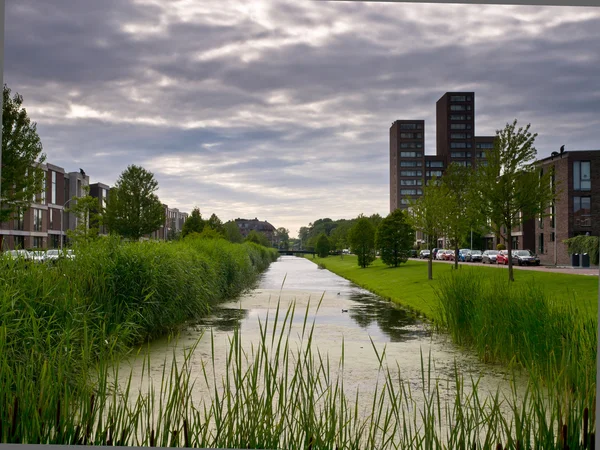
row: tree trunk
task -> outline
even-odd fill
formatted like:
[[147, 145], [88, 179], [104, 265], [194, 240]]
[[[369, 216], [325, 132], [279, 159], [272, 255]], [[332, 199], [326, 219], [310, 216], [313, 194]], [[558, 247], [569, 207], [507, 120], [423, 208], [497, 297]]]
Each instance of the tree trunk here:
[[455, 244], [455, 267], [454, 267], [457, 271], [458, 267], [458, 264], [459, 248], [458, 244]]
[[508, 254], [507, 252], [508, 258], [508, 263], [509, 281], [514, 281], [513, 271], [512, 256], [512, 231], [509, 226], [507, 232], [507, 244]]
[[432, 254], [431, 249], [429, 254], [428, 261], [428, 280], [432, 280]]

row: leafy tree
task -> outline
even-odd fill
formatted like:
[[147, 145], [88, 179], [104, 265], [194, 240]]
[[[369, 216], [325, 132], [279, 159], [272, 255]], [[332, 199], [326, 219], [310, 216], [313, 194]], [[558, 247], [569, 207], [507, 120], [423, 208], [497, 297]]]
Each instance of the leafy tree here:
[[410, 255], [410, 251], [414, 244], [414, 230], [408, 222], [406, 213], [399, 209], [397, 209], [384, 218], [381, 222], [376, 232], [376, 247], [379, 249], [382, 261], [389, 266], [398, 267], [400, 263], [406, 263]]
[[184, 223], [182, 229], [182, 237], [185, 238], [188, 234], [193, 233], [201, 233], [207, 223], [201, 217], [200, 209], [196, 207], [192, 211]]
[[324, 232], [319, 235], [319, 236], [316, 243], [315, 249], [317, 253], [317, 254], [320, 258], [324, 258], [328, 256], [330, 249], [330, 245], [329, 240], [325, 234]]
[[158, 184], [152, 173], [139, 166], [130, 165], [120, 176], [115, 185], [109, 192], [105, 215], [107, 225], [110, 231], [131, 239], [135, 240], [160, 228], [165, 222], [165, 214], [164, 207], [155, 193], [158, 188]]
[[289, 247], [289, 230], [283, 227], [279, 227], [281, 228], [277, 228], [276, 233], [279, 240], [279, 248], [286, 249]]
[[199, 238], [204, 239], [224, 239], [224, 237], [223, 233], [219, 232], [220, 231], [214, 229], [209, 225], [207, 224], [203, 229], [201, 233], [197, 234]]
[[466, 167], [455, 164], [450, 164], [441, 181], [446, 198], [445, 207], [445, 213], [441, 214], [445, 221], [444, 228], [445, 234], [454, 247], [455, 256], [454, 260], [456, 270], [458, 266], [459, 247], [465, 237], [474, 228], [478, 228], [484, 220], [481, 211], [477, 205], [477, 199], [478, 193], [476, 183], [475, 173], [470, 167]]
[[433, 279], [432, 268], [432, 244], [435, 237], [443, 234], [444, 228], [444, 224], [443, 215], [446, 209], [447, 192], [447, 188], [439, 183], [434, 176], [427, 185], [423, 189], [423, 195], [415, 201], [409, 201], [409, 208], [408, 221], [414, 229], [419, 231], [423, 234], [430, 252], [428, 260], [428, 280]]
[[479, 167], [478, 174], [480, 200], [479, 205], [483, 214], [491, 219], [493, 231], [503, 237], [508, 244], [509, 280], [514, 281], [512, 261], [512, 230], [528, 220], [547, 215], [546, 210], [555, 199], [556, 193], [551, 187], [551, 172], [543, 173], [535, 164], [537, 151], [533, 145], [537, 135], [530, 132], [530, 124], [517, 129], [517, 119], [511, 124], [507, 124], [503, 130], [498, 130], [493, 150], [487, 156], [487, 165]]
[[89, 195], [90, 186], [83, 186], [84, 195], [80, 197], [74, 197], [69, 206], [64, 212], [73, 213], [77, 220], [77, 225], [75, 229], [71, 230], [67, 230], [67, 235], [70, 240], [77, 243], [82, 242], [87, 242], [97, 237], [99, 233], [99, 227], [102, 222], [102, 211], [99, 211], [99, 200]]
[[245, 240], [249, 242], [253, 242], [260, 245], [267, 247], [271, 247], [271, 245], [267, 237], [262, 233], [258, 232], [255, 230], [251, 230], [248, 234]]
[[352, 252], [358, 256], [358, 265], [363, 268], [365, 268], [375, 260], [375, 229], [371, 221], [367, 218], [361, 215], [349, 232], [348, 236], [352, 251]]
[[[3, 90], [2, 119], [2, 145], [0, 183], [0, 223], [6, 222], [20, 212], [28, 209], [34, 198], [44, 192], [44, 171], [38, 166], [45, 161], [46, 157], [42, 152], [42, 144], [36, 129], [36, 123], [31, 121], [22, 105], [24, 99], [18, 93], [11, 97], [11, 91], [5, 83]], [[0, 248], [2, 248], [2, 235], [0, 235]]]
[[224, 227], [222, 222], [215, 213], [213, 213], [208, 220], [206, 224], [213, 230], [217, 232], [222, 234], [224, 237]]
[[236, 222], [234, 221], [228, 221], [223, 226], [226, 239], [234, 243], [242, 243], [244, 239], [242, 235]]

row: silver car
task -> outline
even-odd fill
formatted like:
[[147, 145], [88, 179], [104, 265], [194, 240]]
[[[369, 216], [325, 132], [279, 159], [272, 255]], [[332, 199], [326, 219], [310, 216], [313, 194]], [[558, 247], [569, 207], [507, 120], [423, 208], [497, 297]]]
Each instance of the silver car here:
[[482, 263], [496, 264], [497, 256], [499, 252], [498, 250], [487, 250], [483, 252], [482, 259]]

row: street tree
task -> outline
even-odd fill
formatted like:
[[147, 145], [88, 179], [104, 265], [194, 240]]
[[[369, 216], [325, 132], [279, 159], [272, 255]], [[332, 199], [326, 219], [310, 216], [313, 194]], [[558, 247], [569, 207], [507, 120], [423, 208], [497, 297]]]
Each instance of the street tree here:
[[517, 128], [517, 119], [511, 124], [507, 124], [504, 129], [497, 131], [494, 147], [487, 157], [487, 165], [483, 165], [478, 168], [479, 195], [480, 200], [479, 205], [483, 214], [490, 218], [492, 230], [503, 238], [507, 244], [508, 252], [508, 276], [510, 281], [514, 281], [512, 261], [512, 229], [531, 219], [545, 217], [547, 209], [556, 197], [556, 190], [551, 187], [551, 171], [544, 173], [535, 163], [537, 151], [533, 145], [537, 135], [530, 132], [530, 125]]
[[348, 237], [352, 252], [358, 256], [358, 265], [363, 268], [365, 268], [375, 260], [375, 229], [370, 219], [360, 215], [355, 223], [348, 233]]
[[[11, 97], [11, 91], [5, 83], [3, 90], [2, 119], [2, 154], [0, 180], [0, 223], [4, 223], [16, 215], [20, 215], [29, 208], [32, 201], [37, 197], [44, 195], [45, 173], [39, 166], [45, 161], [46, 157], [42, 152], [42, 144], [36, 128], [36, 123], [31, 122], [23, 105], [23, 97], [17, 93]], [[2, 248], [2, 235], [0, 235], [0, 248]]]
[[322, 232], [317, 239], [315, 249], [317, 253], [317, 254], [320, 258], [324, 258], [328, 256], [329, 254], [330, 248], [330, 244], [329, 240], [324, 232]]
[[432, 244], [435, 237], [440, 236], [444, 234], [444, 220], [443, 215], [446, 210], [447, 188], [441, 184], [437, 178], [433, 177], [426, 186], [423, 187], [423, 194], [419, 199], [409, 201], [408, 221], [414, 229], [421, 232], [429, 250], [428, 265], [428, 279], [433, 280], [432, 265]]
[[226, 239], [233, 243], [242, 243], [244, 239], [242, 235], [236, 222], [234, 221], [228, 221], [223, 226]]
[[89, 194], [90, 190], [90, 186], [83, 186], [82, 188], [84, 195], [80, 197], [74, 197], [70, 202], [70, 206], [64, 211], [75, 215], [77, 226], [72, 230], [67, 230], [67, 236], [72, 242], [79, 243], [85, 243], [98, 237], [100, 227], [103, 221], [103, 217], [98, 198], [94, 198]]
[[130, 239], [135, 240], [160, 228], [165, 222], [165, 214], [164, 207], [155, 193], [158, 188], [158, 184], [152, 173], [139, 166], [130, 165], [120, 176], [115, 185], [109, 192], [105, 215], [107, 225], [110, 231]]
[[445, 221], [443, 229], [446, 237], [454, 248], [455, 256], [454, 260], [456, 270], [458, 267], [459, 257], [459, 247], [471, 230], [479, 228], [483, 221], [483, 216], [481, 210], [478, 206], [478, 193], [475, 173], [472, 168], [458, 165], [459, 164], [450, 164], [443, 176], [440, 180], [446, 197], [445, 208], [442, 217]]
[[402, 263], [406, 263], [410, 255], [410, 251], [414, 244], [415, 233], [413, 228], [408, 222], [407, 213], [399, 209], [396, 209], [380, 222], [379, 226], [376, 231], [376, 247], [380, 252], [381, 259], [387, 265], [397, 267]]
[[200, 210], [198, 207], [195, 207], [184, 223], [182, 229], [182, 237], [185, 238], [188, 234], [195, 233], [201, 233], [205, 227], [206, 223], [202, 218]]

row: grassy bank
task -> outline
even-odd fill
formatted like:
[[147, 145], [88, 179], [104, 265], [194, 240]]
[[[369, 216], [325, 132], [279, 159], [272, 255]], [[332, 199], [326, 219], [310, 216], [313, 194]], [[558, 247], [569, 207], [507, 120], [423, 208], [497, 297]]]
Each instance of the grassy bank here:
[[[172, 243], [135, 243], [121, 244], [118, 239], [108, 238], [78, 249], [75, 261], [65, 260], [53, 266], [8, 262], [0, 274], [0, 421], [0, 442], [21, 442], [25, 435], [31, 443], [49, 432], [48, 419], [54, 424], [72, 420], [71, 408], [82, 402], [93, 409], [95, 386], [92, 382], [102, 364], [110, 364], [133, 345], [177, 329], [183, 322], [207, 314], [214, 303], [234, 296], [252, 285], [257, 275], [279, 256], [275, 251], [251, 243], [232, 244], [222, 240], [190, 240]], [[70, 441], [68, 436], [56, 436], [54, 442]]]
[[[382, 297], [412, 309], [434, 320], [440, 320], [440, 303], [435, 291], [440, 279], [454, 271], [451, 264], [441, 263], [434, 263], [433, 280], [427, 280], [427, 262], [410, 260], [399, 268], [389, 268], [378, 259], [369, 267], [365, 269], [358, 267], [356, 256], [346, 255], [323, 258], [309, 257], [307, 259], [323, 266], [329, 270]], [[515, 269], [515, 286], [527, 286], [534, 283], [558, 301], [571, 304], [592, 317], [597, 317], [598, 277], [565, 274], [537, 272]], [[459, 271], [466, 271], [484, 277], [483, 284], [503, 280], [507, 277], [505, 271], [497, 268], [478, 265], [469, 265], [461, 264]]]

